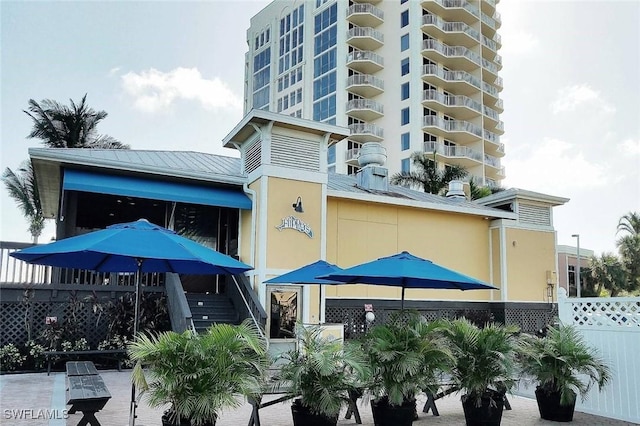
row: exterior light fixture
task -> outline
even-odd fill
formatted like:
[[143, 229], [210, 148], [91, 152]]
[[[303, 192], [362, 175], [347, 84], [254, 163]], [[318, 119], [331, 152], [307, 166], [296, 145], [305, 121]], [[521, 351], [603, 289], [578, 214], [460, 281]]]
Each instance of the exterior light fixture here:
[[298, 196], [296, 202], [292, 204], [292, 206], [295, 212], [299, 213], [303, 213], [304, 211], [302, 204], [301, 198], [302, 197]]

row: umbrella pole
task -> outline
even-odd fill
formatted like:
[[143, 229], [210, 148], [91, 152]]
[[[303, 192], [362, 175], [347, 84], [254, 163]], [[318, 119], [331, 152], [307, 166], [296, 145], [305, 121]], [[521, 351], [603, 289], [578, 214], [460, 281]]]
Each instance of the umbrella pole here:
[[401, 311], [405, 310], [404, 309], [405, 290], [405, 289], [404, 285], [402, 288], [401, 301]]
[[[133, 338], [135, 341], [138, 330], [139, 311], [140, 291], [140, 286], [141, 274], [143, 259], [136, 259], [138, 267], [136, 274], [135, 287], [135, 300], [134, 315], [133, 334]], [[129, 421], [129, 426], [135, 426], [136, 412], [137, 405], [136, 396], [135, 385], [132, 381], [131, 398], [130, 412]]]
[[322, 284], [319, 284], [319, 302], [318, 321], [319, 326], [322, 322]]

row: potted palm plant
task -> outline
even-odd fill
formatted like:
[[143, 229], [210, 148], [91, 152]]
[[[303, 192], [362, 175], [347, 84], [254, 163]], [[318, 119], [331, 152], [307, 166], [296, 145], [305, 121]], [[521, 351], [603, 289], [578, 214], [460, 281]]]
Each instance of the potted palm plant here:
[[451, 380], [456, 389], [464, 394], [461, 398], [467, 426], [499, 426], [501, 422], [505, 395], [515, 385], [516, 361], [519, 346], [516, 334], [518, 328], [489, 323], [482, 329], [463, 318], [449, 322], [445, 330], [456, 360], [452, 372]]
[[363, 343], [364, 351], [368, 356], [372, 371], [372, 379], [367, 389], [373, 398], [371, 402], [373, 416], [375, 425], [385, 425], [410, 426], [417, 413], [415, 397], [421, 391], [435, 392], [440, 380], [441, 373], [449, 369], [453, 360], [451, 353], [446, 347], [445, 342], [440, 332], [441, 322], [427, 322], [425, 318], [414, 312], [403, 312], [385, 324], [373, 327], [364, 338]]
[[545, 337], [527, 336], [523, 341], [523, 353], [521, 359], [523, 373], [533, 378], [538, 383], [535, 393], [541, 418], [548, 420], [563, 422], [570, 422], [573, 418], [576, 400], [578, 393], [584, 401], [592, 385], [596, 383], [601, 391], [611, 378], [610, 369], [592, 348], [587, 345], [574, 327], [561, 325], [548, 327]]
[[349, 392], [359, 388], [368, 376], [369, 370], [364, 356], [355, 345], [335, 339], [322, 337], [322, 329], [316, 326], [308, 327], [298, 325], [295, 330], [298, 341], [297, 348], [284, 353], [280, 358], [281, 365], [276, 386], [292, 397], [299, 397], [292, 403], [292, 411], [294, 426], [336, 426], [339, 411], [349, 400]]
[[239, 396], [255, 396], [259, 393], [268, 364], [266, 352], [266, 341], [252, 323], [246, 321], [239, 325], [221, 324], [212, 325], [204, 334], [166, 332], [155, 335], [140, 335], [137, 340], [128, 346], [129, 357], [136, 362], [132, 374], [133, 383], [145, 394], [151, 407], [170, 405], [161, 418], [163, 426], [174, 425], [189, 426], [214, 425], [222, 408], [240, 406]]

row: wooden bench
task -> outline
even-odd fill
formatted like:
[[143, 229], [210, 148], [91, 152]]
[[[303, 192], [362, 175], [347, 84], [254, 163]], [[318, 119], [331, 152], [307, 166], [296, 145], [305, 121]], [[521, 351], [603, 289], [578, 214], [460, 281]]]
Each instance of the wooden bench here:
[[[427, 397], [427, 401], [426, 401], [422, 411], [427, 414], [431, 409], [433, 416], [439, 416], [439, 412], [435, 403], [435, 401], [451, 394], [460, 390], [456, 386], [449, 384], [443, 385], [444, 389], [434, 395], [430, 392], [426, 393]], [[506, 395], [504, 397], [504, 409], [511, 410], [511, 407]]]
[[94, 365], [92, 361], [86, 361], [76, 362], [66, 362], [67, 400], [67, 405], [71, 405], [71, 409], [67, 413], [74, 414], [79, 411], [83, 413], [83, 417], [79, 421], [78, 426], [101, 426], [94, 414], [99, 411], [104, 407], [111, 396], [103, 380]]
[[117, 361], [117, 365], [118, 371], [121, 371], [122, 362], [126, 357], [127, 352], [126, 349], [112, 349], [108, 350], [91, 350], [69, 351], [45, 351], [44, 355], [47, 362], [47, 374], [50, 374], [52, 364], [59, 360], [86, 360], [86, 358], [90, 358], [94, 359], [99, 358], [113, 360]]
[[[261, 426], [259, 411], [260, 409], [283, 402], [296, 397], [293, 395], [285, 395], [273, 400], [264, 403], [261, 401], [263, 395], [273, 395], [286, 393], [283, 391], [266, 391], [257, 400], [255, 399], [249, 398], [249, 402], [252, 406], [252, 413], [249, 421], [248, 426]], [[356, 404], [357, 400], [356, 396], [350, 392], [347, 412], [345, 416], [346, 419], [350, 419], [352, 414], [354, 415], [356, 424], [362, 424], [361, 418]]]

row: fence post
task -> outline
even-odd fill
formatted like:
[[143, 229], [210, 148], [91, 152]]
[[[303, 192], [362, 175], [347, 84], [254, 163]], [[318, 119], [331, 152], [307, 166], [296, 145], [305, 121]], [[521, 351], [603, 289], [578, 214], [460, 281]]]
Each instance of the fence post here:
[[561, 323], [565, 325], [573, 325], [572, 310], [572, 301], [568, 298], [566, 290], [561, 287], [558, 290], [558, 317]]

